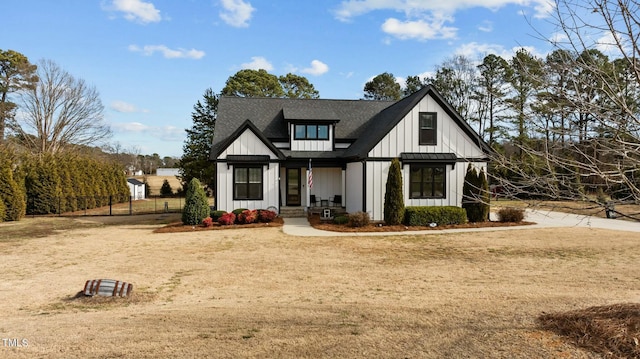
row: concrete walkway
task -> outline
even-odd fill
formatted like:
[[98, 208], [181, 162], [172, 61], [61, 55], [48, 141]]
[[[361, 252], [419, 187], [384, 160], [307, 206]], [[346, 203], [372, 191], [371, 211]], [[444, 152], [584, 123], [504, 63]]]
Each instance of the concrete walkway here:
[[534, 210], [527, 210], [525, 220], [537, 224], [531, 225], [508, 227], [491, 227], [474, 229], [470, 228], [437, 230], [431, 231], [427, 230], [395, 232], [336, 232], [320, 230], [316, 229], [311, 226], [306, 218], [285, 218], [283, 229], [284, 233], [295, 236], [379, 236], [402, 235], [417, 235], [452, 233], [494, 231], [514, 230], [544, 228], [558, 228], [562, 227], [589, 228], [595, 228], [624, 231], [640, 232], [640, 223], [618, 219], [609, 219], [580, 215], [557, 212]]

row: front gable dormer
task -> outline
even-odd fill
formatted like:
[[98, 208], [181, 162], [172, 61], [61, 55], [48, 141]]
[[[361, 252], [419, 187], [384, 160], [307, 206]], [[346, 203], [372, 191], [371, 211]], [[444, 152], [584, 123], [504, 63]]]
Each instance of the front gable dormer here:
[[329, 108], [302, 109], [291, 107], [289, 108], [283, 108], [283, 116], [287, 124], [290, 148], [293, 151], [331, 151], [334, 149], [335, 135], [335, 126], [340, 120], [336, 114]]

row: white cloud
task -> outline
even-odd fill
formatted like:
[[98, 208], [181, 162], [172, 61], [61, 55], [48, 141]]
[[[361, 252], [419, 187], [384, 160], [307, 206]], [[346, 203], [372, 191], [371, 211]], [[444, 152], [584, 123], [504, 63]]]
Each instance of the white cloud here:
[[[343, 0], [333, 13], [338, 20], [347, 22], [356, 17], [374, 11], [392, 11], [404, 14], [404, 18], [388, 17], [381, 27], [384, 32], [397, 38], [405, 40], [410, 39], [422, 41], [432, 39], [450, 39], [456, 37], [457, 28], [452, 26], [445, 26], [445, 23], [454, 23], [454, 16], [458, 11], [476, 8], [484, 8], [495, 11], [507, 5], [516, 5], [530, 8], [535, 11], [534, 17], [541, 18], [550, 16], [555, 6], [554, 0], [447, 0], [443, 1], [393, 0]], [[485, 22], [477, 29], [487, 32], [492, 31], [492, 23]], [[388, 44], [391, 39], [385, 39], [384, 43]]]
[[303, 73], [309, 74], [315, 76], [319, 76], [324, 74], [329, 71], [329, 66], [322, 62], [318, 60], [313, 60], [311, 63], [311, 67], [303, 69], [300, 71]]
[[115, 123], [111, 125], [114, 131], [119, 132], [131, 133], [132, 132], [143, 132], [148, 131], [149, 127], [149, 126], [143, 124], [138, 122], [130, 122], [128, 123]]
[[478, 30], [482, 31], [483, 32], [492, 32], [493, 30], [493, 24], [491, 21], [485, 20], [478, 26]]
[[141, 0], [113, 0], [112, 5], [109, 9], [116, 11], [125, 13], [124, 14], [125, 19], [132, 21], [137, 21], [142, 23], [159, 22], [162, 18], [159, 10], [155, 8], [154, 4], [150, 2], [145, 2]]
[[144, 109], [140, 109], [135, 106], [135, 105], [128, 103], [124, 101], [116, 100], [111, 103], [110, 106], [111, 109], [117, 112], [124, 113], [145, 113], [149, 112], [148, 110]]
[[188, 50], [180, 48], [176, 49], [171, 49], [164, 45], [146, 45], [141, 48], [136, 45], [131, 45], [127, 48], [133, 52], [142, 52], [145, 56], [150, 56], [157, 52], [161, 52], [164, 57], [168, 59], [181, 58], [196, 59], [200, 59], [205, 56], [205, 52], [200, 50], [192, 49]]
[[384, 32], [391, 35], [404, 40], [409, 39], [425, 40], [432, 39], [446, 39], [455, 38], [456, 34], [457, 28], [444, 26], [445, 18], [435, 19], [429, 22], [423, 20], [411, 21], [401, 21], [394, 18], [390, 18], [385, 21], [381, 27]]
[[512, 4], [522, 6], [529, 6], [535, 10], [535, 17], [547, 17], [555, 7], [553, 0], [530, 0], [526, 1], [520, 0], [448, 0], [444, 1], [390, 0], [343, 0], [334, 12], [337, 19], [343, 21], [348, 21], [353, 18], [373, 11], [388, 10], [405, 13], [406, 17], [420, 17], [425, 14], [433, 12], [441, 12], [452, 14], [458, 11], [473, 8], [486, 8], [492, 10], [496, 10], [504, 6]]
[[472, 43], [467, 43], [460, 46], [454, 51], [455, 55], [461, 55], [467, 58], [472, 60], [481, 59], [485, 56], [489, 54], [494, 54], [502, 57], [506, 59], [512, 57], [514, 53], [510, 51], [505, 49], [502, 45], [496, 44], [488, 44], [484, 43], [470, 42]]
[[257, 56], [250, 58], [253, 60], [250, 62], [241, 64], [241, 68], [244, 69], [258, 70], [263, 69], [267, 71], [272, 71], [274, 67], [273, 66], [266, 58], [258, 56]]
[[247, 27], [249, 26], [248, 22], [251, 18], [253, 13], [256, 9], [248, 2], [241, 0], [221, 0], [221, 5], [224, 10], [219, 13], [220, 18], [229, 25], [236, 27]]
[[128, 122], [126, 123], [112, 123], [111, 126], [114, 131], [120, 133], [125, 133], [129, 134], [136, 133], [142, 133], [166, 141], [171, 141], [182, 140], [185, 136], [185, 130], [171, 125], [157, 126], [151, 126], [138, 122]]

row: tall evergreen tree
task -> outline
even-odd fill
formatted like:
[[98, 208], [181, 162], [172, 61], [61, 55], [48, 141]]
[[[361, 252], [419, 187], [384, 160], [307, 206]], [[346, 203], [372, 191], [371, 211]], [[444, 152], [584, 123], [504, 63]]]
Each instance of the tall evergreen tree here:
[[311, 83], [305, 77], [289, 73], [287, 75], [279, 77], [279, 81], [283, 89], [285, 97], [290, 98], [316, 99], [319, 98], [319, 93]]
[[395, 157], [391, 163], [389, 170], [386, 184], [386, 188], [384, 206], [384, 220], [387, 225], [396, 225], [401, 224], [404, 220], [404, 214], [405, 210], [403, 193], [402, 174], [399, 160]]
[[222, 95], [226, 96], [249, 97], [277, 97], [275, 98], [285, 97], [285, 93], [277, 76], [269, 73], [263, 69], [258, 70], [244, 69], [239, 71], [228, 79], [222, 91]]
[[203, 96], [203, 100], [197, 102], [192, 113], [192, 118], [193, 124], [191, 128], [186, 130], [187, 134], [187, 138], [183, 147], [183, 155], [179, 161], [180, 175], [181, 181], [184, 187], [190, 182], [192, 178], [198, 178], [208, 189], [212, 190], [215, 182], [215, 168], [209, 161], [210, 150], [215, 128], [215, 120], [216, 120], [219, 97], [210, 88], [205, 91]]
[[37, 66], [30, 63], [27, 57], [20, 53], [12, 50], [8, 50], [4, 51], [0, 49], [0, 143], [3, 143], [6, 123], [12, 119], [16, 108], [16, 104], [10, 100], [10, 94], [22, 90], [35, 88], [38, 78], [36, 75]]
[[370, 81], [365, 84], [364, 91], [364, 98], [367, 100], [374, 100], [397, 101], [402, 97], [401, 87], [396, 80], [395, 76], [390, 73], [386, 72], [376, 76]]
[[506, 60], [499, 56], [492, 54], [485, 56], [481, 65], [478, 65], [479, 72], [474, 93], [474, 97], [478, 102], [478, 111], [476, 115], [479, 123], [479, 134], [486, 139], [490, 146], [494, 145], [499, 134], [504, 131], [500, 123], [502, 118], [500, 115], [505, 109], [503, 99], [506, 93], [506, 81], [508, 77], [509, 70], [509, 66]]

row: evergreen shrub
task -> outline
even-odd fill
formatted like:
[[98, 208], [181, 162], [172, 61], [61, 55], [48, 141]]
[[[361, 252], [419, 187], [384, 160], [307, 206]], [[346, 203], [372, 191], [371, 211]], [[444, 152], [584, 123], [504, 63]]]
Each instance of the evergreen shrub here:
[[342, 215], [334, 217], [333, 221], [335, 224], [342, 225], [347, 224], [349, 221], [349, 217], [347, 216]]
[[462, 224], [467, 222], [467, 217], [466, 210], [462, 208], [453, 206], [408, 206], [405, 210], [405, 215], [404, 224], [410, 226], [427, 226], [432, 223], [435, 223], [439, 225], [447, 225]]
[[404, 200], [402, 188], [402, 174], [399, 159], [394, 158], [389, 169], [386, 185], [386, 188], [384, 204], [384, 220], [387, 225], [396, 225], [402, 223], [404, 216], [405, 207], [404, 206]]
[[217, 221], [223, 214], [227, 213], [226, 211], [218, 210], [211, 210], [210, 213], [210, 217], [215, 221]]
[[201, 223], [203, 219], [209, 216], [210, 210], [205, 192], [201, 184], [196, 177], [189, 182], [187, 189], [184, 208], [182, 214], [182, 222], [186, 225], [197, 225]]

